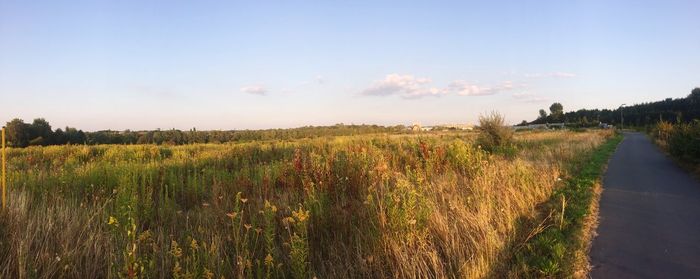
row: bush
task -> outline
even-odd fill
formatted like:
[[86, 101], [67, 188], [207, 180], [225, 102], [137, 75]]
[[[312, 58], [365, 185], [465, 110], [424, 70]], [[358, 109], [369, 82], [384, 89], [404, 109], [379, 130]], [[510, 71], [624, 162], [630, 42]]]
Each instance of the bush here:
[[700, 121], [695, 121], [688, 124], [679, 124], [673, 127], [668, 138], [668, 146], [670, 154], [685, 161], [695, 164], [700, 163]]
[[673, 130], [673, 126], [671, 123], [664, 121], [660, 121], [656, 126], [655, 132], [654, 135], [657, 139], [664, 142], [664, 143], [668, 141]]
[[497, 149], [506, 147], [512, 145], [513, 134], [513, 130], [509, 127], [505, 125], [505, 120], [504, 116], [497, 112], [492, 112], [489, 114], [479, 116], [480, 130], [480, 134], [477, 141], [482, 148], [489, 151], [493, 151]]

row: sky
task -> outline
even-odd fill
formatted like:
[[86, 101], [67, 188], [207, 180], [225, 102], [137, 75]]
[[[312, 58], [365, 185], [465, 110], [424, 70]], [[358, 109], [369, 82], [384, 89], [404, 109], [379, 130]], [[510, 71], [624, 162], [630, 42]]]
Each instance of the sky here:
[[536, 119], [539, 109], [547, 109], [554, 102], [562, 103], [566, 111], [588, 108], [614, 108], [623, 105], [687, 96], [700, 82], [700, 1], [616, 1], [612, 0], [558, 1], [182, 1], [73, 0], [57, 1], [0, 0], [0, 120], [46, 118], [55, 128], [69, 126], [85, 130], [198, 129], [265, 129], [341, 123], [390, 125], [420, 123], [424, 125], [455, 123], [476, 123], [479, 115], [498, 110], [511, 123]]

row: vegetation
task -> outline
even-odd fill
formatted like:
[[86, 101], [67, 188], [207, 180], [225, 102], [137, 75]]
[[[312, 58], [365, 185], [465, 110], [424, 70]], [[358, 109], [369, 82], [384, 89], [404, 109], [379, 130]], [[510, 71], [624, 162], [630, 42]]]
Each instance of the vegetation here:
[[531, 230], [523, 236], [525, 240], [515, 248], [516, 252], [514, 256], [510, 278], [557, 278], [570, 277], [585, 278], [589, 270], [588, 253], [591, 235], [593, 218], [588, 217], [593, 213], [590, 207], [595, 207], [597, 203], [595, 187], [599, 187], [599, 179], [608, 160], [622, 139], [621, 134], [610, 138], [590, 155], [578, 159], [577, 163], [572, 165], [575, 175], [563, 181], [564, 186], [556, 190], [540, 212], [542, 216], [530, 222]]
[[[106, 277], [241, 278], [348, 278], [483, 277], [511, 272], [512, 267], [503, 265], [516, 250], [523, 219], [539, 217], [537, 205], [552, 199], [552, 193], [563, 193], [559, 180], [580, 177], [571, 166], [611, 136], [611, 131], [561, 132], [526, 132], [515, 135], [511, 157], [477, 148], [474, 134], [370, 135], [278, 141], [260, 141], [229, 144], [200, 144], [177, 146], [137, 145], [75, 145], [9, 149], [9, 206], [0, 216], [0, 278]], [[567, 209], [564, 229], [571, 227], [579, 211]], [[537, 264], [524, 259], [525, 271], [543, 269]], [[578, 202], [567, 194], [569, 204]], [[592, 177], [585, 170], [582, 179]]]
[[634, 126], [639, 127], [652, 126], [661, 121], [680, 123], [686, 123], [691, 122], [695, 119], [700, 119], [700, 88], [696, 88], [692, 90], [691, 94], [684, 98], [673, 99], [669, 98], [662, 101], [638, 104], [619, 108], [614, 110], [604, 109], [584, 109], [563, 113], [563, 108], [560, 103], [555, 103], [550, 106], [551, 115], [547, 115], [545, 110], [540, 110], [538, 118], [530, 123], [538, 124], [564, 122], [585, 127], [596, 126], [599, 122], [610, 124], [619, 125], [621, 121], [620, 115], [623, 114], [625, 126]]
[[65, 130], [57, 129], [53, 132], [49, 123], [42, 118], [37, 118], [30, 125], [19, 119], [14, 119], [6, 124], [8, 140], [8, 144], [13, 147], [42, 146], [72, 144], [87, 144], [91, 145], [106, 144], [159, 144], [176, 145], [200, 143], [215, 143], [238, 142], [269, 140], [288, 140], [329, 136], [338, 136], [380, 133], [396, 133], [406, 130], [403, 126], [386, 127], [374, 125], [351, 125], [337, 124], [333, 126], [323, 126], [317, 127], [311, 126], [289, 129], [247, 130], [223, 131], [199, 131], [194, 128], [188, 131], [173, 130], [137, 131], [109, 131], [85, 132], [67, 126]]
[[478, 141], [479, 145], [486, 150], [491, 151], [508, 147], [512, 144], [513, 130], [505, 124], [505, 120], [504, 116], [496, 112], [492, 112], [487, 115], [481, 115], [479, 118], [480, 128], [481, 132]]
[[689, 123], [682, 123], [674, 124], [664, 121], [659, 122], [651, 131], [656, 140], [663, 148], [667, 149], [670, 154], [681, 161], [681, 162], [692, 166], [696, 166], [700, 165], [700, 120], [697, 119]]

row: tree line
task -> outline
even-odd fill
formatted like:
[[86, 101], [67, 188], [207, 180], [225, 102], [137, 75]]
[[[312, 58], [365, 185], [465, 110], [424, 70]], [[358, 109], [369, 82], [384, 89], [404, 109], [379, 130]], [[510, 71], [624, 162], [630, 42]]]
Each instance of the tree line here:
[[310, 126], [288, 129], [275, 129], [257, 130], [199, 131], [194, 128], [187, 131], [172, 129], [168, 130], [136, 131], [127, 130], [123, 131], [103, 130], [105, 131], [87, 132], [69, 127], [53, 130], [49, 122], [42, 118], [37, 118], [31, 123], [26, 123], [21, 119], [14, 119], [6, 124], [7, 141], [9, 146], [15, 147], [39, 146], [73, 144], [86, 144], [90, 145], [105, 144], [164, 144], [177, 145], [199, 143], [216, 143], [272, 140], [290, 140], [302, 138], [310, 138], [328, 136], [340, 136], [379, 133], [393, 133], [406, 130], [404, 126], [353, 125], [338, 124], [331, 126]]
[[613, 110], [607, 109], [583, 109], [564, 113], [563, 106], [559, 103], [555, 103], [551, 105], [549, 114], [542, 108], [536, 120], [530, 122], [524, 121], [520, 125], [533, 124], [556, 123], [563, 122], [582, 127], [593, 126], [603, 123], [619, 125], [624, 118], [624, 125], [640, 127], [650, 126], [662, 121], [678, 123], [687, 123], [691, 122], [695, 119], [700, 119], [700, 88], [694, 88], [687, 97], [674, 99], [670, 98], [660, 101], [637, 104], [629, 106], [624, 106]]

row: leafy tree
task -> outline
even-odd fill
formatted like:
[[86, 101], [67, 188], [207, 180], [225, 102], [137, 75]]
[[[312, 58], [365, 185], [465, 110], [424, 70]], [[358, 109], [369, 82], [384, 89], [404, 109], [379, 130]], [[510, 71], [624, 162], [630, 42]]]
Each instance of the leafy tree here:
[[15, 147], [25, 147], [29, 145], [30, 137], [31, 136], [30, 129], [30, 125], [26, 124], [23, 120], [16, 118], [6, 124], [6, 131], [7, 141], [10, 146]]
[[550, 113], [553, 115], [562, 115], [563, 113], [563, 107], [561, 103], [556, 102], [552, 104], [549, 109], [550, 109]]
[[29, 133], [30, 145], [45, 145], [50, 144], [50, 141], [53, 137], [53, 132], [49, 122], [42, 118], [36, 118], [30, 126]]
[[62, 145], [67, 143], [67, 139], [65, 133], [59, 128], [54, 132], [53, 137], [52, 144]]
[[547, 113], [544, 109], [540, 109], [539, 112], [539, 118], [541, 119], [545, 119], [547, 117]]

